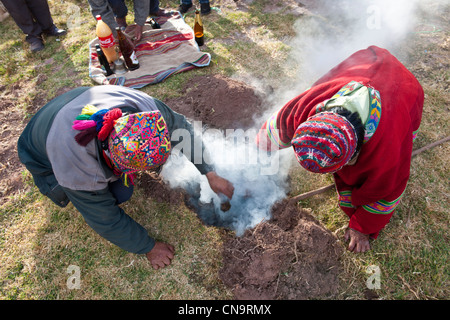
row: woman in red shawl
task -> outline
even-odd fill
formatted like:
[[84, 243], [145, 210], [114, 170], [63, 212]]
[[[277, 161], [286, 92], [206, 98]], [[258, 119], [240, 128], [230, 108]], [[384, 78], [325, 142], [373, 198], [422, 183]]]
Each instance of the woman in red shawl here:
[[389, 221], [405, 190], [409, 176], [413, 141], [420, 125], [424, 98], [423, 89], [415, 77], [393, 56], [387, 50], [373, 46], [356, 52], [321, 78], [309, 89], [293, 99], [269, 118], [263, 125], [258, 137], [259, 147], [271, 150], [292, 147], [300, 164], [309, 171], [320, 173], [333, 173], [337, 190], [339, 194], [339, 206], [351, 218], [345, 236], [346, 241], [350, 239], [349, 251], [362, 252], [370, 249], [369, 238], [375, 239]]

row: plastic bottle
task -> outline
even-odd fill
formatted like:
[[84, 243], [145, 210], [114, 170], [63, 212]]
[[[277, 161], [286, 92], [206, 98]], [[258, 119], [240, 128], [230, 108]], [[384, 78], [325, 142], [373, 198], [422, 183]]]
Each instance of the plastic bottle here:
[[116, 29], [118, 36], [119, 47], [125, 62], [126, 66], [129, 71], [132, 71], [137, 69], [140, 67], [139, 62], [136, 56], [133, 43], [132, 42], [126, 35], [126, 34], [121, 31], [119, 27], [116, 28]]
[[112, 63], [118, 59], [118, 51], [117, 53], [114, 37], [111, 30], [107, 24], [102, 20], [100, 15], [95, 16], [97, 20], [96, 33], [98, 38], [100, 42], [100, 45], [109, 63]]
[[195, 14], [194, 27], [194, 31], [195, 39], [198, 45], [201, 46], [204, 44], [204, 36], [203, 23], [200, 16], [200, 11], [197, 9], [196, 8]]

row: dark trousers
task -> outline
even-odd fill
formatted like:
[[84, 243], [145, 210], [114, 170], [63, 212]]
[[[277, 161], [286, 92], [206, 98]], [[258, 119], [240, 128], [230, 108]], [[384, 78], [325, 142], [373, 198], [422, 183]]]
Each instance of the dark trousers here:
[[27, 35], [26, 40], [31, 43], [35, 39], [40, 37], [42, 32], [48, 30], [53, 26], [53, 22], [47, 0], [2, 0], [2, 2], [15, 22], [22, 31]]
[[150, 8], [149, 13], [152, 14], [156, 14], [159, 10], [159, 0], [150, 0]]
[[[127, 16], [128, 12], [128, 10], [124, 0], [108, 0], [108, 2], [112, 9], [116, 17], [121, 18], [123, 18]], [[159, 10], [159, 0], [150, 0], [150, 7], [149, 14], [156, 14]], [[210, 1], [208, 0], [201, 0], [204, 1]]]
[[112, 9], [114, 13], [117, 18], [124, 18], [127, 16], [128, 12], [128, 10], [124, 0], [108, 0], [108, 2]]
[[131, 197], [133, 193], [134, 189], [133, 185], [130, 184], [129, 187], [125, 186], [122, 179], [121, 178], [111, 183], [109, 183], [109, 189], [116, 199], [117, 200], [117, 204], [120, 204], [129, 200]]

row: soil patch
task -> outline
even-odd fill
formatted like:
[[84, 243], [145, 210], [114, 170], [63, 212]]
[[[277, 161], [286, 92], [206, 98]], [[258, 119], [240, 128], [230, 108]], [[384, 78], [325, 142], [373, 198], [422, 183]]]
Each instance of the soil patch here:
[[[0, 205], [4, 204], [8, 201], [8, 197], [16, 195], [23, 190], [24, 186], [21, 172], [24, 168], [19, 159], [17, 153], [17, 141], [27, 122], [24, 110], [17, 106], [26, 94], [26, 92], [30, 92], [30, 83], [18, 82], [8, 88], [5, 86], [0, 86], [0, 119], [3, 119], [0, 123]], [[33, 99], [29, 98], [30, 108], [37, 110], [43, 103], [40, 96], [36, 95]]]
[[[20, 162], [17, 152], [17, 142], [29, 119], [26, 114], [34, 114], [48, 102], [47, 94], [44, 90], [36, 88], [36, 84], [41, 83], [47, 79], [43, 73], [36, 76], [36, 83], [31, 81], [19, 81], [9, 87], [0, 85], [0, 119], [6, 120], [0, 123], [0, 206], [6, 204], [10, 198], [24, 191], [26, 187], [22, 177], [22, 172], [26, 167]], [[63, 87], [56, 91], [56, 97], [74, 88], [72, 87]], [[21, 105], [27, 105], [26, 109]]]
[[295, 204], [285, 201], [275, 205], [272, 210], [273, 218], [269, 221], [260, 224], [252, 230], [247, 230], [243, 237], [231, 237], [224, 243], [223, 254], [223, 266], [220, 273], [220, 277], [225, 285], [232, 289], [236, 299], [249, 300], [272, 299], [328, 299], [335, 298], [338, 293], [339, 285], [338, 277], [342, 269], [340, 259], [343, 250], [336, 237], [305, 211], [299, 210]]
[[161, 203], [169, 203], [173, 205], [178, 205], [184, 202], [187, 195], [186, 195], [185, 191], [179, 188], [173, 189], [166, 183], [160, 177], [157, 172], [140, 172], [136, 180], [136, 186], [143, 189], [144, 193], [154, 200]]
[[[223, 255], [223, 266], [219, 275], [224, 284], [232, 290], [236, 299], [303, 299], [332, 298], [337, 294], [339, 286], [338, 275], [342, 270], [340, 260], [343, 250], [336, 237], [309, 214], [288, 201], [283, 201], [272, 206], [272, 220], [258, 224], [255, 228], [248, 230], [240, 237], [225, 232]], [[253, 125], [253, 115], [261, 115], [264, 99], [245, 83], [218, 75], [196, 76], [184, 90], [184, 97], [165, 101], [170, 107], [196, 121], [202, 121], [203, 125], [221, 129], [232, 128], [246, 128]], [[195, 211], [195, 207], [190, 206], [188, 196], [179, 190], [172, 190], [161, 181], [151, 176], [142, 175], [142, 185], [149, 196], [160, 201], [180, 203], [183, 198], [187, 206]], [[155, 184], [163, 184], [157, 188]]]
[[190, 81], [182, 91], [183, 95], [181, 97], [166, 100], [165, 102], [169, 107], [178, 112], [195, 121], [202, 121], [203, 125], [215, 128], [224, 129], [249, 129], [254, 123], [253, 118], [262, 114], [262, 107], [263, 96], [256, 93], [254, 88], [249, 86], [242, 82], [225, 77], [221, 75], [208, 75], [206, 76], [196, 76]]

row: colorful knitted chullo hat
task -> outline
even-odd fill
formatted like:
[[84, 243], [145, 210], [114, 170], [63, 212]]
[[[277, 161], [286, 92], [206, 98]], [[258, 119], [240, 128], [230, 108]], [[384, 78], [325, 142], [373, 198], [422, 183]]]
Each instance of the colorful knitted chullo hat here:
[[165, 163], [169, 155], [171, 149], [170, 136], [164, 119], [159, 111], [154, 111], [150, 112], [145, 112], [127, 115], [116, 120], [108, 139], [108, 145], [111, 161], [115, 167], [121, 172], [127, 175], [140, 171], [153, 169]]
[[171, 149], [170, 136], [164, 119], [159, 111], [144, 112], [122, 116], [122, 111], [118, 108], [110, 109], [98, 109], [92, 105], [86, 105], [80, 114], [73, 123], [72, 129], [81, 131], [74, 137], [78, 144], [85, 146], [96, 137], [101, 141], [107, 143], [114, 172], [117, 175], [124, 175], [124, 179], [125, 185], [128, 185], [127, 178], [133, 179], [133, 173], [144, 170], [153, 169], [165, 163], [169, 155]]
[[339, 170], [351, 160], [356, 150], [357, 144], [357, 137], [356, 132], [352, 124], [344, 117], [332, 112], [321, 112], [311, 117], [306, 121], [298, 126], [291, 143], [295, 151], [297, 159], [302, 167], [312, 172], [319, 173], [331, 173]]

